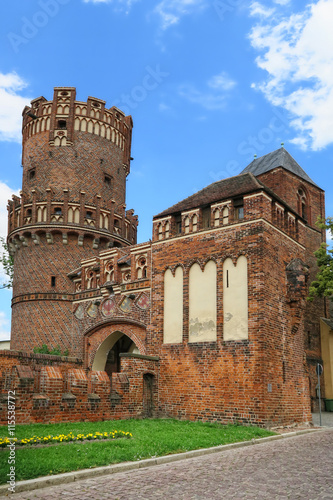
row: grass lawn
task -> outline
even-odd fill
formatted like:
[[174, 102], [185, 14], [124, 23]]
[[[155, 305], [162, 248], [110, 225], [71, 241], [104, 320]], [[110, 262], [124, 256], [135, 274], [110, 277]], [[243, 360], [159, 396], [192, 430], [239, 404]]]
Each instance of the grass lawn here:
[[[15, 438], [20, 439], [30, 437], [34, 435], [40, 436], [68, 434], [71, 430], [74, 434], [96, 432], [109, 432], [115, 430], [133, 433], [133, 438], [129, 439], [124, 438], [108, 441], [93, 441], [54, 445], [47, 447], [35, 448], [28, 446], [16, 448], [16, 480], [32, 479], [37, 477], [128, 461], [132, 461], [229, 443], [249, 440], [274, 434], [267, 430], [256, 427], [197, 422], [181, 421], [170, 419], [154, 419], [136, 420], [124, 420], [96, 422], [85, 422], [50, 424], [17, 425], [15, 431]], [[0, 484], [4, 484], [9, 470], [8, 459], [9, 451], [0, 451]], [[0, 437], [8, 437], [7, 426], [0, 426]]]

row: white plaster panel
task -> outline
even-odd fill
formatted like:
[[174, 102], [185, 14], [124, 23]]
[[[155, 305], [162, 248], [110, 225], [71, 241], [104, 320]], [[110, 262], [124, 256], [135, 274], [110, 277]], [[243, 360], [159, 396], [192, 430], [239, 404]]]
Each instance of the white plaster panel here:
[[226, 259], [223, 266], [223, 300], [224, 318], [223, 337], [225, 341], [238, 340], [243, 340], [248, 339], [248, 288], [247, 265], [247, 260], [245, 256], [239, 256], [236, 267], [230, 258]]
[[164, 343], [181, 343], [183, 338], [183, 269], [178, 266], [175, 272], [175, 276], [174, 277], [169, 269], [165, 272], [164, 279]]
[[216, 290], [217, 282], [216, 263], [210, 260], [206, 265], [203, 273], [198, 264], [193, 264], [190, 270], [189, 277], [189, 342], [203, 342], [216, 341]]

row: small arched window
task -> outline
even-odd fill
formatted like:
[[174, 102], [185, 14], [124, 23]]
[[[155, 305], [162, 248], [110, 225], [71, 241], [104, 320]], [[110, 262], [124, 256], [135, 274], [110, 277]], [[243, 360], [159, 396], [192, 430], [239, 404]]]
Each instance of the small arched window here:
[[218, 208], [214, 211], [214, 227], [218, 227], [220, 223], [220, 212]]
[[229, 222], [229, 209], [227, 206], [223, 208], [222, 215], [223, 221], [223, 225], [227, 225]]
[[193, 217], [192, 222], [193, 228], [193, 232], [196, 232], [197, 230], [197, 228], [198, 218], [196, 214]]
[[299, 188], [298, 191], [298, 211], [302, 218], [303, 218], [306, 220], [308, 220], [308, 207], [307, 198], [305, 192], [302, 188]]
[[162, 240], [163, 236], [162, 229], [162, 223], [159, 223], [158, 228], [158, 239], [161, 240]]
[[170, 225], [168, 221], [167, 221], [165, 225], [165, 238], [169, 238]]
[[188, 234], [190, 230], [190, 220], [188, 216], [186, 216], [184, 223], [185, 230], [185, 234]]

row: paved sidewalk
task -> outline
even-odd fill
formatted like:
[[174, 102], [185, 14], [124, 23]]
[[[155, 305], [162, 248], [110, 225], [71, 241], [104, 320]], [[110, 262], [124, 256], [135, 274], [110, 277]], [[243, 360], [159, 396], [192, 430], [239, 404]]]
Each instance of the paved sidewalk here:
[[264, 499], [316, 500], [333, 498], [333, 428], [321, 431], [263, 443], [259, 445], [251, 446], [147, 468], [82, 480], [69, 484], [55, 486], [33, 491], [11, 495], [12, 499], [33, 500], [37, 499], [50, 500], [65, 498], [77, 500], [182, 500], [253, 499], [257, 500]]
[[[322, 426], [325, 427], [333, 427], [333, 412], [322, 412]], [[319, 426], [320, 418], [320, 414], [318, 413], [313, 413], [312, 416], [313, 423], [315, 426]], [[333, 494], [332, 497], [333, 499]]]

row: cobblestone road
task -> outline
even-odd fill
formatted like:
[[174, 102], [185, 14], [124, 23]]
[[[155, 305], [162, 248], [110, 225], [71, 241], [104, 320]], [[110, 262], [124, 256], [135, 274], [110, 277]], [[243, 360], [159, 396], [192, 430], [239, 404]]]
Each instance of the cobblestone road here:
[[297, 436], [290, 438], [190, 459], [143, 469], [79, 481], [67, 485], [51, 487], [24, 493], [19, 493], [9, 496], [13, 499], [33, 500], [37, 499], [50, 500], [60, 499], [99, 500], [173, 500], [184, 499], [188, 500], [243, 499], [296, 499], [309, 500], [333, 498], [333, 429], [328, 429], [321, 432]]

